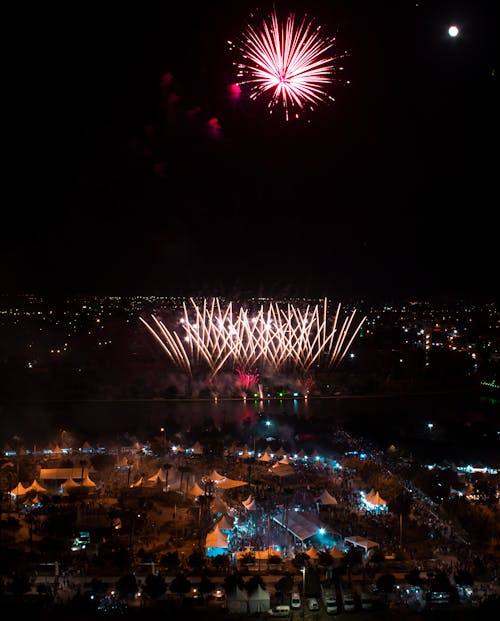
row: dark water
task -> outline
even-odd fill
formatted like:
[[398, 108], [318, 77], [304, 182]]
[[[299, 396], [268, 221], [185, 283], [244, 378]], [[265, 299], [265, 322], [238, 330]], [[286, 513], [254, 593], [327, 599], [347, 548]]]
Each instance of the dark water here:
[[[274, 435], [279, 440], [290, 440], [299, 428], [309, 430], [314, 441], [314, 430], [319, 430], [315, 440], [320, 443], [323, 430], [339, 425], [352, 432], [363, 436], [382, 449], [392, 444], [407, 448], [417, 455], [439, 459], [449, 458], [467, 463], [472, 460], [490, 465], [500, 465], [500, 403], [474, 393], [411, 396], [347, 397], [301, 400], [254, 400], [188, 401], [159, 401], [19, 402], [4, 403], [1, 407], [0, 445], [19, 443], [28, 448], [37, 443], [57, 441], [62, 431], [73, 435], [78, 441], [105, 442], [127, 434], [143, 439], [159, 433], [161, 427], [195, 433], [203, 421], [213, 421], [219, 426], [232, 422], [237, 429], [254, 428], [256, 433]], [[263, 431], [259, 418], [259, 412], [272, 418], [272, 427]]]

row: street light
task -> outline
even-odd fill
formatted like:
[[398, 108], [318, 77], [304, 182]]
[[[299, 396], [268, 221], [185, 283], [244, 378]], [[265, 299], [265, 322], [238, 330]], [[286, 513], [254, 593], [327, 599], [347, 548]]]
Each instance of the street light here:
[[305, 617], [305, 574], [306, 570], [305, 566], [303, 567], [302, 567], [300, 571], [301, 571], [303, 577], [302, 594], [303, 601], [302, 604], [302, 619], [306, 618]]
[[160, 430], [162, 433], [163, 443], [163, 447], [165, 451], [166, 448], [166, 431], [164, 427], [161, 427]]

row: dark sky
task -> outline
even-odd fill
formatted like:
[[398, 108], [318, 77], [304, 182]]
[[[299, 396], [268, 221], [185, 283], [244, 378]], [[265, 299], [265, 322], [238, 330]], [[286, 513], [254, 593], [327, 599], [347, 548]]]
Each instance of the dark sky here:
[[[7, 76], [9, 112], [3, 121], [14, 136], [7, 176], [13, 187], [4, 210], [0, 275], [4, 291], [51, 293], [153, 294], [290, 294], [341, 297], [476, 297], [487, 300], [498, 296], [497, 182], [498, 122], [495, 65], [497, 32], [494, 2], [328, 0], [286, 3], [301, 17], [305, 11], [337, 39], [336, 52], [348, 51], [342, 76], [352, 83], [331, 85], [336, 103], [316, 110], [309, 118], [288, 123], [243, 95], [235, 101], [227, 86], [236, 80], [227, 41], [240, 35], [255, 5], [267, 14], [273, 4], [214, 0], [201, 8], [193, 1], [175, 9], [171, 2], [59, 3], [13, 9], [10, 31], [15, 43]], [[458, 38], [449, 38], [446, 30], [454, 22], [462, 29]], [[160, 86], [165, 72], [174, 76], [167, 88]], [[215, 133], [207, 123], [216, 117], [221, 129]]]

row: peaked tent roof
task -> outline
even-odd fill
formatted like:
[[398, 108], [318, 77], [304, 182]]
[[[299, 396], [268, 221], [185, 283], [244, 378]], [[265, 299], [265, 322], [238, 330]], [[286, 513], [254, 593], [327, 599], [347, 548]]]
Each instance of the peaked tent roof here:
[[212, 547], [213, 548], [228, 548], [228, 535], [222, 532], [217, 524], [213, 531], [209, 532], [206, 537], [205, 544], [206, 548]]
[[218, 528], [223, 531], [226, 530], [232, 530], [234, 526], [234, 522], [233, 518], [232, 518], [226, 514], [225, 513], [217, 523]]
[[73, 478], [70, 477], [62, 483], [61, 487], [65, 490], [71, 488], [81, 487], [80, 486], [80, 484], [76, 482]]
[[267, 462], [271, 460], [271, 458], [267, 452], [266, 450], [260, 458], [259, 456], [259, 461]]
[[243, 486], [249, 484], [245, 481], [242, 481], [230, 479], [231, 478], [224, 477], [223, 479], [215, 482], [216, 487], [222, 489], [231, 489], [237, 487]]
[[90, 487], [94, 488], [96, 487], [96, 483], [90, 479], [89, 475], [85, 476], [81, 483], [84, 487]]
[[311, 545], [310, 548], [305, 551], [306, 554], [312, 559], [317, 559], [318, 557], [319, 556], [317, 551], [313, 545]]
[[204, 490], [199, 486], [197, 482], [193, 482], [195, 483], [188, 489], [188, 495], [193, 496], [197, 496], [204, 495]]
[[318, 502], [323, 505], [337, 505], [338, 503], [336, 499], [325, 489], [321, 495], [316, 499], [316, 502]]
[[226, 478], [225, 475], [223, 475], [219, 473], [214, 469], [215, 470], [212, 470], [208, 477], [209, 479], [214, 481], [216, 482], [222, 480]]
[[26, 494], [29, 488], [24, 487], [24, 486], [20, 481], [10, 492], [11, 495], [20, 496]]
[[26, 488], [26, 491], [36, 491], [38, 492], [47, 491], [47, 488], [46, 488], [39, 483], [35, 478], [32, 483], [29, 487]]
[[386, 505], [387, 503], [380, 495], [378, 491], [375, 492], [372, 488], [369, 493], [365, 495], [365, 499], [371, 504], [376, 505]]

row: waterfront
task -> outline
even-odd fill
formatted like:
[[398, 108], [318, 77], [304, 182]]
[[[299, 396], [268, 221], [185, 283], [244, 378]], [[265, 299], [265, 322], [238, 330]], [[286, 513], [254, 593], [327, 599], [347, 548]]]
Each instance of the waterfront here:
[[328, 398], [243, 400], [142, 400], [104, 401], [13, 401], [2, 404], [0, 441], [4, 444], [18, 443], [28, 449], [38, 443], [57, 442], [61, 430], [71, 433], [81, 442], [104, 443], [124, 435], [145, 439], [163, 427], [170, 430], [174, 428], [185, 434], [199, 430], [207, 420], [219, 428], [224, 425], [256, 431], [260, 414], [273, 421], [274, 428], [268, 432], [280, 440], [297, 443], [297, 439], [290, 436], [288, 421], [301, 423], [303, 428], [314, 434], [327, 427], [341, 427], [365, 438], [384, 451], [390, 446], [400, 447], [421, 459], [447, 459], [459, 462], [479, 462], [495, 467], [500, 466], [499, 436], [500, 420], [500, 401], [488, 399], [475, 392], [414, 395], [342, 396]]

